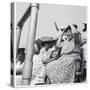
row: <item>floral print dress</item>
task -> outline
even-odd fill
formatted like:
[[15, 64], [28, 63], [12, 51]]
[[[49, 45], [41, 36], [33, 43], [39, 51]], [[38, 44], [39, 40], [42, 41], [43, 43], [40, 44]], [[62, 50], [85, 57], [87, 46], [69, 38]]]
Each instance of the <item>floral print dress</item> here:
[[[67, 83], [71, 83], [74, 82], [75, 70], [75, 59], [80, 59], [79, 50], [79, 43], [80, 45], [79, 41], [77, 44], [74, 37], [72, 40], [68, 41], [67, 40], [62, 43], [61, 57], [58, 58], [58, 59], [51, 62], [47, 64], [45, 68], [45, 72], [49, 79], [51, 84]], [[75, 52], [77, 53], [70, 53], [72, 52], [76, 51]], [[79, 38], [78, 40], [80, 40]]]

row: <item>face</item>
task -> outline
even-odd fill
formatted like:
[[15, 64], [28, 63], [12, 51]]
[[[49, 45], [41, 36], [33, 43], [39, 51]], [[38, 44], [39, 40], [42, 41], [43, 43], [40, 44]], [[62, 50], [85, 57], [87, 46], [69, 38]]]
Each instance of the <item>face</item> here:
[[70, 30], [69, 30], [63, 34], [62, 39], [63, 40], [70, 40], [72, 38], [72, 34]]
[[62, 39], [63, 40], [67, 40], [68, 38], [66, 34], [63, 34]]

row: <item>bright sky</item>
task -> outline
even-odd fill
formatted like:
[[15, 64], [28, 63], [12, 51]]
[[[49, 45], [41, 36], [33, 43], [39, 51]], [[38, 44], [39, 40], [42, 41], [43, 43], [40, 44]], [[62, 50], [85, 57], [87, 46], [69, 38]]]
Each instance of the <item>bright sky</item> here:
[[[59, 27], [65, 26], [69, 24], [77, 24], [81, 30], [82, 24], [82, 23], [87, 21], [86, 7], [84, 6], [77, 6], [57, 5], [44, 4], [40, 4], [40, 8], [38, 14], [38, 21], [37, 26], [36, 39], [37, 39], [43, 36], [50, 36], [55, 37], [57, 33], [55, 28], [54, 23], [55, 22], [57, 23]], [[16, 8], [16, 21], [18, 22], [24, 13], [27, 8], [28, 8], [29, 4], [27, 3], [17, 3]], [[20, 46], [18, 47], [26, 47], [27, 35], [27, 34], [29, 27], [30, 18], [28, 18], [28, 19], [25, 23], [23, 29], [20, 42]]]

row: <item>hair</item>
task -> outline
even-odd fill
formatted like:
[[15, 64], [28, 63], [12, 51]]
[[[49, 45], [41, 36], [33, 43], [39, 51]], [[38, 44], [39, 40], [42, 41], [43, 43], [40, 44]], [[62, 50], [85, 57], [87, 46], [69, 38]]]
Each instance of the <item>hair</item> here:
[[19, 62], [20, 60], [21, 64], [24, 62], [25, 58], [25, 48], [19, 48], [17, 53], [19, 54], [17, 54], [18, 60]]
[[71, 26], [69, 24], [68, 26], [64, 31], [65, 34], [69, 29], [71, 32]]
[[83, 32], [86, 32], [87, 30], [87, 25], [88, 24], [84, 23], [83, 22], [84, 26]]
[[76, 29], [79, 27], [75, 24], [72, 25], [76, 28], [74, 29]]

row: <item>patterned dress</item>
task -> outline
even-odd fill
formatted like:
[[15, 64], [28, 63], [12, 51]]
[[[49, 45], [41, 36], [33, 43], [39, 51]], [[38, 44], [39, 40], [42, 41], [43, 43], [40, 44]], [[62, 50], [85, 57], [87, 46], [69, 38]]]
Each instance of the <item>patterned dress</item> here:
[[41, 60], [40, 55], [34, 55], [33, 58], [33, 66], [32, 75], [32, 79], [30, 85], [32, 85], [32, 86], [37, 84], [44, 83], [45, 73], [45, 68]]
[[[53, 61], [47, 64], [45, 68], [45, 72], [49, 79], [51, 84], [67, 83], [70, 83], [74, 82], [75, 70], [75, 59], [80, 59], [80, 54], [79, 56], [80, 50], [80, 39], [78, 34], [75, 34], [73, 38], [71, 38], [73, 39], [69, 41], [67, 40], [62, 43], [61, 57], [56, 60]], [[76, 38], [77, 36], [77, 40]]]
[[45, 67], [43, 63], [44, 60], [45, 62], [48, 58], [47, 51], [46, 52], [45, 48], [42, 48], [40, 51], [39, 55], [34, 55], [33, 58], [33, 66], [32, 75], [32, 79], [30, 85], [31, 85], [34, 86], [32, 85], [43, 84], [44, 83], [45, 75]]

